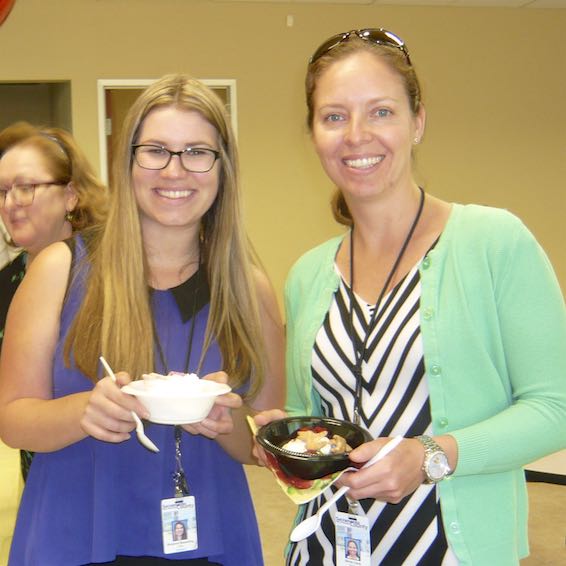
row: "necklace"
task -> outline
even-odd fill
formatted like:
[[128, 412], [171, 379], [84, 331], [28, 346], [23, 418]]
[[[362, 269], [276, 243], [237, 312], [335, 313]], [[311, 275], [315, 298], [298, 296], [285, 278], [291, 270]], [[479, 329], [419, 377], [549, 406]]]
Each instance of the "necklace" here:
[[353, 371], [356, 381], [355, 395], [353, 416], [355, 424], [360, 424], [360, 413], [363, 381], [362, 374], [362, 366], [366, 352], [369, 338], [377, 324], [377, 315], [382, 300], [397, 270], [407, 248], [412, 238], [422, 213], [425, 199], [425, 191], [419, 186], [420, 194], [420, 200], [418, 209], [404, 242], [380, 292], [369, 322], [367, 331], [362, 343], [357, 337], [354, 328], [354, 225], [352, 225], [350, 237], [350, 285], [349, 289], [350, 315], [349, 319], [350, 335], [354, 351], [354, 366]]

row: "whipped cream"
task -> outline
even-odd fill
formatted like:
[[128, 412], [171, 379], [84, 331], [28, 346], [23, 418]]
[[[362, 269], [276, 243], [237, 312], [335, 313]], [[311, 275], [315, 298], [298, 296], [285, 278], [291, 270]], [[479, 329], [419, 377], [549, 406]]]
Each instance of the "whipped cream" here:
[[[297, 453], [305, 453], [309, 452], [307, 447], [307, 443], [300, 439], [296, 438], [289, 441], [281, 447], [286, 450]], [[316, 453], [322, 455], [327, 455], [331, 453], [332, 449], [331, 443], [329, 439], [325, 439], [326, 441], [321, 442], [322, 445], [317, 448]]]
[[200, 378], [195, 374], [186, 374], [178, 372], [170, 372], [168, 375], [164, 375], [155, 373], [143, 374], [142, 378], [146, 389], [150, 391], [161, 392], [167, 392], [184, 391], [194, 389], [200, 385]]

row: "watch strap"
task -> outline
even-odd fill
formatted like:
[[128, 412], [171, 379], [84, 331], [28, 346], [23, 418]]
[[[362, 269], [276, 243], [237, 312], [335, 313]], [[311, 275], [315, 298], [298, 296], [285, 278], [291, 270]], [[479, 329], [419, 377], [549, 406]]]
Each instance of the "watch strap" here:
[[[451, 475], [452, 471], [448, 464], [448, 459], [445, 452], [439, 444], [434, 439], [427, 435], [419, 435], [414, 438], [423, 444], [425, 451], [425, 457], [422, 468], [426, 478], [425, 481], [426, 484], [435, 484], [442, 480], [447, 476]], [[430, 472], [429, 468], [432, 458], [436, 455], [441, 455], [446, 462], [444, 474], [439, 477], [433, 477]]]

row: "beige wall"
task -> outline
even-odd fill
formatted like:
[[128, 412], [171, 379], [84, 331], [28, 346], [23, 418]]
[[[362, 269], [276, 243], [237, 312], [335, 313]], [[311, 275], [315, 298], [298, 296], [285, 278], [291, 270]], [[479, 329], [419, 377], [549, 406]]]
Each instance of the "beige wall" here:
[[[233, 78], [237, 80], [239, 135], [249, 231], [280, 295], [288, 267], [306, 249], [340, 230], [330, 218], [327, 204], [331, 188], [319, 168], [303, 126], [304, 114], [302, 83], [306, 59], [320, 41], [332, 33], [353, 28], [385, 26], [405, 37], [423, 82], [428, 113], [427, 132], [416, 161], [418, 176], [428, 191], [453, 201], [482, 203], [505, 207], [520, 215], [546, 248], [566, 290], [566, 259], [562, 248], [566, 239], [566, 198], [564, 188], [566, 173], [566, 45], [562, 38], [566, 22], [566, 10], [540, 10], [354, 6], [303, 4], [222, 3], [209, 0], [117, 0], [18, 0], [9, 18], [0, 29], [0, 81], [45, 80], [71, 80], [72, 90], [72, 122], [77, 138], [95, 164], [99, 163], [97, 129], [97, 78], [154, 78], [171, 71], [184, 71], [201, 78]], [[294, 16], [293, 28], [286, 25], [288, 14]]]

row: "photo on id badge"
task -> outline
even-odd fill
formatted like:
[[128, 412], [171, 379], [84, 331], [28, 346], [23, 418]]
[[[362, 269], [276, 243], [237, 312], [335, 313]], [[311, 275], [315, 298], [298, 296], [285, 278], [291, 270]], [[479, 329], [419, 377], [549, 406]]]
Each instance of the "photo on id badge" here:
[[169, 554], [193, 550], [198, 547], [194, 497], [187, 497], [170, 499], [162, 501], [162, 521], [163, 543], [164, 553]]
[[351, 514], [337, 512], [336, 517], [336, 566], [370, 566], [371, 559], [369, 550], [370, 546], [369, 527], [367, 518]]

